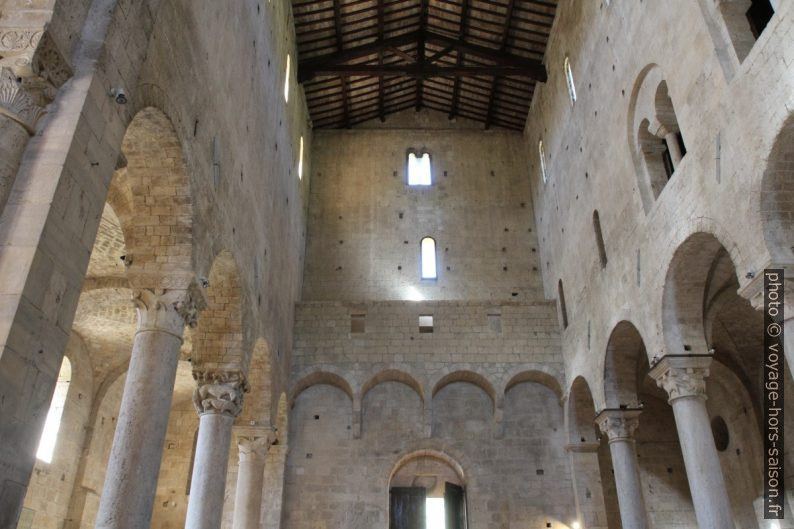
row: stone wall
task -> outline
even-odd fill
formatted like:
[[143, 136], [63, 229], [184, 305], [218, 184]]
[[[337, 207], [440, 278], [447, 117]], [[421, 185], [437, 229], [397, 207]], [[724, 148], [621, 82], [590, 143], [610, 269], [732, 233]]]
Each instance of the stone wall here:
[[[390, 116], [383, 128], [347, 131], [317, 131], [315, 135], [307, 260], [302, 298], [306, 300], [423, 299], [502, 299], [537, 300], [541, 294], [532, 209], [520, 135], [511, 132], [471, 130], [463, 124], [445, 124], [446, 118], [428, 110], [413, 119], [405, 115]], [[407, 186], [407, 157], [409, 149], [424, 150], [431, 154], [433, 184], [429, 187]], [[428, 235], [436, 240], [438, 279], [420, 281], [420, 240]]]
[[[794, 89], [789, 71], [793, 60], [791, 3], [773, 2], [777, 11], [748, 53], [735, 51], [728, 39], [729, 29], [713, 2], [678, 0], [667, 2], [585, 2], [561, 1], [545, 59], [550, 79], [536, 90], [525, 132], [525, 158], [529, 166], [546, 296], [558, 298], [562, 282], [569, 324], [560, 334], [568, 387], [580, 375], [589, 382], [597, 410], [605, 406], [606, 348], [613, 330], [623, 319], [636, 325], [649, 361], [667, 354], [686, 353], [706, 354], [711, 348], [735, 378], [728, 385], [737, 395], [746, 391], [749, 406], [709, 395], [709, 413], [724, 417], [735, 446], [719, 454], [739, 527], [761, 523], [751, 515], [759, 497], [758, 472], [747, 461], [747, 454], [760, 449], [758, 431], [743, 409], [758, 409], [757, 374], [762, 326], [747, 300], [757, 296], [759, 271], [770, 264], [787, 267], [789, 247], [788, 209], [768, 196], [786, 189], [788, 174], [780, 165], [791, 121]], [[679, 127], [687, 150], [671, 177], [654, 190], [653, 161], [643, 152], [641, 115], [660, 120], [650, 126]], [[680, 501], [670, 502], [661, 497], [647, 498], [652, 519], [658, 527], [688, 527], [695, 523], [680, 516], [687, 489], [678, 484]], [[570, 101], [563, 68], [565, 57], [570, 59], [578, 98]], [[660, 416], [643, 412], [637, 436], [643, 440]], [[601, 263], [593, 218], [597, 210], [608, 261]], [[543, 140], [547, 180], [543, 181], [537, 144]], [[706, 307], [695, 319], [682, 313], [685, 306]], [[663, 80], [670, 102], [654, 99]], [[655, 484], [664, 473], [642, 474], [645, 480]], [[713, 369], [706, 386], [721, 384]], [[675, 266], [682, 272], [679, 279], [671, 271]], [[720, 303], [712, 302], [722, 287]]]

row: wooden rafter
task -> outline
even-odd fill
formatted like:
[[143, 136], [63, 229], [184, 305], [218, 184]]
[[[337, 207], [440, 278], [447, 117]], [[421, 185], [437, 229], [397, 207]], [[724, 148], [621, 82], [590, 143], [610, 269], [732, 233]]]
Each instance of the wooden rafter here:
[[[391, 51], [398, 45], [403, 45], [413, 42], [423, 42], [436, 44], [456, 50], [459, 54], [464, 53], [495, 63], [495, 66], [468, 67], [460, 66], [451, 67], [446, 75], [457, 77], [469, 75], [514, 75], [528, 77], [542, 82], [546, 81], [546, 69], [540, 62], [486, 47], [469, 43], [432, 32], [420, 32], [357, 47], [346, 49], [322, 58], [300, 63], [298, 77], [300, 82], [306, 82], [318, 76], [338, 75], [393, 75], [402, 72], [406, 75], [419, 78], [426, 77], [418, 70], [427, 69], [434, 76], [440, 76], [437, 72], [438, 68], [427, 65], [422, 53], [418, 54], [415, 63], [396, 66], [380, 66], [365, 64], [348, 65], [343, 63], [348, 61]], [[496, 73], [487, 73], [490, 67]]]
[[[502, 33], [500, 47], [500, 52], [505, 52], [509, 36], [511, 22], [514, 12], [515, 4], [515, 0], [508, 0], [508, 2], [502, 27]], [[499, 90], [499, 82], [500, 78], [495, 76], [492, 80], [491, 89], [491, 97], [485, 123], [485, 128], [489, 129], [492, 123], [495, 108]]]
[[[467, 35], [469, 22], [470, 10], [470, 0], [463, 0], [461, 14], [460, 26], [458, 33], [458, 40], [463, 41]], [[456, 78], [453, 89], [451, 108], [449, 115], [450, 120], [456, 117], [459, 111], [459, 107], [461, 82], [461, 78]], [[457, 65], [462, 67], [464, 59], [464, 53], [457, 49]]]
[[546, 72], [541, 62], [554, 18], [558, 0], [292, 0], [298, 54], [297, 75], [302, 84], [314, 126], [318, 128], [350, 127], [366, 119], [385, 119], [389, 114], [408, 108], [427, 108], [483, 123], [487, 127], [503, 127], [515, 130], [523, 128], [536, 83], [545, 80]]

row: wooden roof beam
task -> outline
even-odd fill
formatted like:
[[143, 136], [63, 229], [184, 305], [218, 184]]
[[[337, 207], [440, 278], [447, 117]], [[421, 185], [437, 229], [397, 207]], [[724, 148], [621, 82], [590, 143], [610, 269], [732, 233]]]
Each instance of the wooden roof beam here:
[[462, 77], [483, 76], [526, 77], [536, 79], [542, 75], [545, 77], [545, 69], [540, 70], [534, 67], [510, 66], [501, 65], [489, 66], [454, 66], [442, 67], [431, 65], [386, 65], [382, 66], [365, 64], [355, 65], [330, 65], [313, 69], [313, 77], [346, 76], [366, 77], [375, 76], [393, 77], [398, 76], [406, 76], [418, 79], [425, 79], [435, 77], [446, 77], [455, 78]]

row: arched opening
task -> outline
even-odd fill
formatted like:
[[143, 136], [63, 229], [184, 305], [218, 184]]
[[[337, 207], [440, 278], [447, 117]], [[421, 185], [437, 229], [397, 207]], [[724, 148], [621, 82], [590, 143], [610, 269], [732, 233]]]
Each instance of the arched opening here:
[[629, 144], [635, 164], [640, 191], [645, 211], [649, 210], [681, 163], [686, 153], [685, 143], [663, 73], [657, 65], [651, 63], [641, 72], [636, 82], [632, 93], [628, 118], [629, 134]]
[[596, 410], [589, 384], [585, 378], [580, 376], [575, 379], [569, 390], [565, 411], [569, 454], [573, 473], [573, 488], [578, 500], [581, 527], [589, 527], [602, 525], [605, 518], [609, 528], [621, 528], [616, 488], [607, 441], [600, 434], [595, 423]]
[[389, 482], [389, 529], [467, 529], [466, 489], [463, 472], [459, 465], [446, 455], [435, 451], [421, 451], [409, 455], [401, 459], [392, 472]]
[[270, 426], [272, 421], [270, 417], [272, 404], [271, 355], [270, 348], [265, 339], [259, 338], [255, 344], [251, 356], [247, 377], [250, 390], [246, 398], [245, 405], [237, 421], [240, 424]]
[[420, 247], [421, 271], [421, 279], [437, 279], [436, 245], [435, 240], [431, 237], [424, 237], [421, 241]]
[[64, 355], [59, 372], [54, 393], [51, 402], [47, 415], [43, 431], [39, 443], [36, 455], [37, 459], [46, 463], [50, 463], [52, 461], [57, 441], [61, 423], [63, 411], [65, 406], [72, 375], [71, 361]]
[[628, 408], [636, 408], [640, 407], [639, 389], [649, 369], [646, 351], [642, 338], [634, 325], [627, 321], [622, 321], [612, 330], [607, 347], [604, 372], [606, 406], [613, 409]]
[[773, 263], [780, 265], [794, 263], [794, 167], [791, 162], [794, 157], [794, 114], [790, 114], [784, 123], [777, 136], [767, 159], [767, 166], [762, 181], [761, 204], [764, 238]]
[[600, 264], [602, 269], [606, 267], [608, 261], [603, 237], [599, 213], [598, 210], [594, 210], [593, 215], [593, 226], [599, 257]]
[[241, 289], [238, 268], [234, 258], [229, 251], [224, 250], [218, 254], [210, 270], [206, 292], [207, 307], [199, 315], [198, 324], [195, 334], [193, 361], [194, 366], [200, 367], [207, 364], [215, 364], [241, 367], [245, 361], [243, 357], [242, 310]]
[[[735, 265], [730, 253], [712, 233], [698, 232], [689, 236], [675, 251], [667, 272], [663, 296], [663, 331], [667, 351], [671, 354], [712, 354], [714, 358], [706, 384], [707, 399], [706, 404], [711, 420], [721, 416], [731, 437], [739, 441], [734, 449], [719, 453], [721, 467], [726, 483], [743, 485], [728, 487], [733, 517], [738, 527], [763, 523], [763, 515], [758, 503], [763, 494], [756, 477], [762, 472], [754, 455], [762, 452], [760, 419], [764, 415], [761, 405], [764, 394], [763, 365], [758, 355], [763, 349], [763, 314], [738, 294], [739, 285]], [[787, 449], [783, 456], [789, 462], [793, 454]], [[790, 379], [787, 372], [782, 375]]]

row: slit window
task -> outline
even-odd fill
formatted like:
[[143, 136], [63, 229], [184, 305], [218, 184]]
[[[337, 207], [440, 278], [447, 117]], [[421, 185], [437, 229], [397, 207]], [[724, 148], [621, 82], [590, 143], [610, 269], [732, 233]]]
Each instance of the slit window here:
[[409, 152], [408, 157], [408, 186], [430, 186], [432, 182], [431, 161], [430, 154], [426, 152], [419, 155], [413, 152]]
[[571, 67], [570, 60], [567, 56], [564, 61], [564, 70], [569, 97], [572, 105], [574, 104], [577, 98], [575, 86]]
[[289, 99], [290, 85], [291, 61], [291, 56], [287, 53], [286, 63], [286, 67], [284, 89], [284, 95], [285, 103], [288, 103]]
[[544, 184], [547, 182], [547, 177], [545, 161], [545, 156], [543, 144], [543, 141], [539, 139], [538, 148], [540, 165], [542, 180]]
[[53, 456], [61, 423], [62, 416], [71, 379], [71, 364], [67, 357], [64, 356], [58, 377], [54, 393], [46, 419], [44, 429], [38, 447], [36, 458], [46, 463], [51, 463]]
[[301, 135], [299, 143], [299, 151], [298, 172], [299, 180], [302, 180], [303, 169], [304, 147], [304, 139]]
[[437, 279], [436, 253], [436, 244], [434, 239], [430, 237], [425, 237], [421, 242], [420, 248], [421, 256], [421, 279]]
[[563, 329], [567, 329], [568, 325], [568, 318], [565, 300], [563, 283], [561, 278], [558, 283], [558, 298], [560, 309]]
[[597, 246], [598, 248], [599, 257], [602, 269], [606, 267], [607, 263], [607, 258], [603, 236], [600, 222], [600, 218], [598, 210], [594, 210], [593, 215], [593, 224]]
[[419, 333], [433, 333], [434, 325], [433, 319], [433, 315], [420, 315], [418, 323], [419, 323]]

